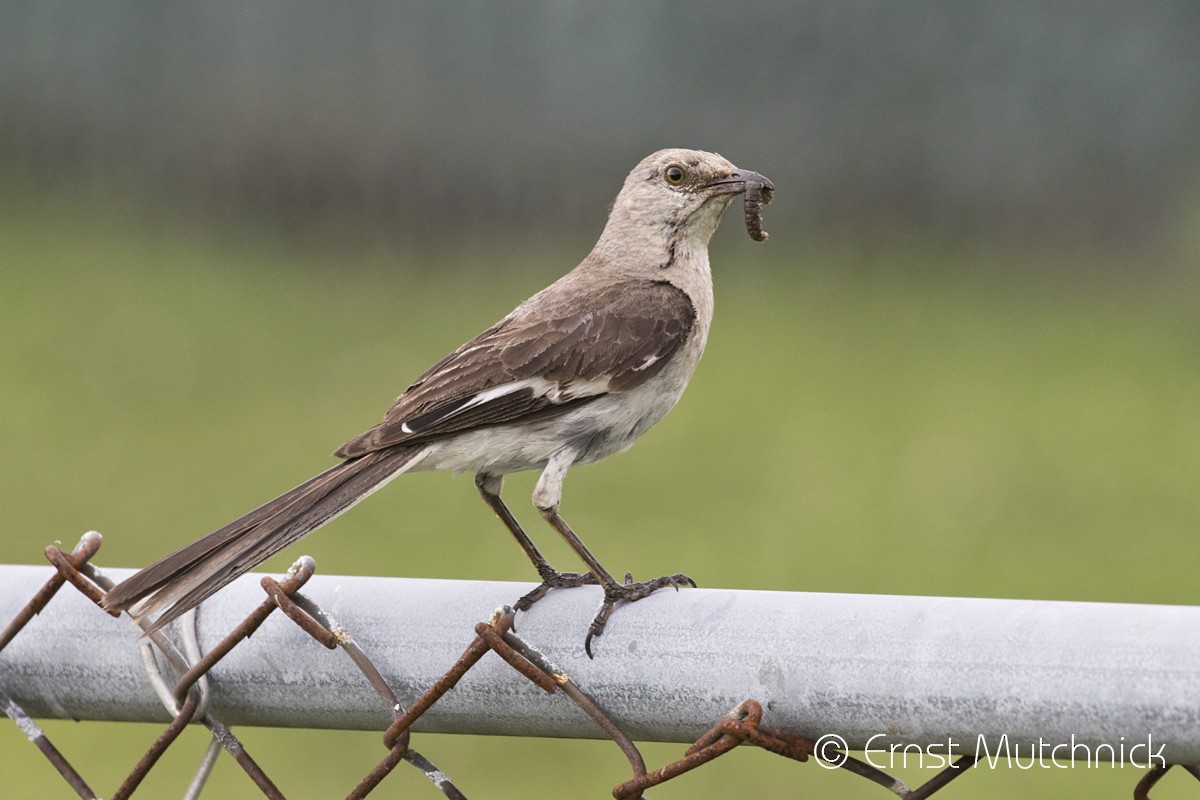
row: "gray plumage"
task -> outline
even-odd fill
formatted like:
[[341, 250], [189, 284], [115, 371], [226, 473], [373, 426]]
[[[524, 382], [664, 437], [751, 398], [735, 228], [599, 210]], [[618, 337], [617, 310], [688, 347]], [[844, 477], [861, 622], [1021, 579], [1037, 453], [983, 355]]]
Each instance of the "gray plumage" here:
[[[615, 602], [638, 599], [663, 586], [692, 582], [682, 574], [640, 584], [619, 584], [595, 559], [558, 514], [563, 479], [570, 465], [591, 462], [626, 449], [678, 401], [703, 351], [714, 308], [707, 245], [731, 199], [749, 186], [772, 188], [763, 176], [740, 170], [716, 154], [677, 149], [659, 151], [641, 162], [627, 178], [596, 246], [577, 267], [427, 370], [399, 396], [380, 423], [341, 446], [334, 454], [343, 462], [132, 576], [107, 594], [105, 607], [128, 610], [138, 619], [157, 613], [155, 627], [166, 624], [260, 562], [341, 513], [402, 473], [419, 470], [473, 471], [480, 492], [533, 561], [544, 583], [518, 604], [525, 609], [551, 588], [597, 582], [605, 589], [605, 606], [589, 631], [588, 642], [601, 632]], [[504, 473], [541, 469], [533, 504], [588, 565], [588, 573], [558, 573], [543, 559], [499, 497]]]

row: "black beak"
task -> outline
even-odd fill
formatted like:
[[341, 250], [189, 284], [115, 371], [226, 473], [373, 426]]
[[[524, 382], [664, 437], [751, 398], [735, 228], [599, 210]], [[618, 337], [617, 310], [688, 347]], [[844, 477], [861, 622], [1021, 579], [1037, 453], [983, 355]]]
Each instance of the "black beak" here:
[[706, 187], [713, 190], [713, 194], [736, 194], [744, 192], [749, 184], [755, 184], [770, 191], [774, 189], [773, 183], [766, 177], [753, 171], [736, 169], [726, 177], [708, 183]]

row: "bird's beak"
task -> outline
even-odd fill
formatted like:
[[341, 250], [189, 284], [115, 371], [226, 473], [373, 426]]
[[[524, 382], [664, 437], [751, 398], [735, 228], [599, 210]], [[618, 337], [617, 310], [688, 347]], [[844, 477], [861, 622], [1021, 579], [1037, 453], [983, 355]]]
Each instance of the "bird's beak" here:
[[747, 170], [736, 169], [727, 176], [706, 184], [706, 188], [710, 189], [714, 195], [727, 194], [738, 194], [744, 192], [749, 184], [756, 184], [773, 192], [773, 183], [761, 174]]

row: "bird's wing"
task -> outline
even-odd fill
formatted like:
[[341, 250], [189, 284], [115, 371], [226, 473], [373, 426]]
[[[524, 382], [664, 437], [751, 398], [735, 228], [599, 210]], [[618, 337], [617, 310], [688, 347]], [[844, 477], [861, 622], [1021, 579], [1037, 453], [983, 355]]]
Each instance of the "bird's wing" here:
[[624, 281], [590, 293], [565, 297], [554, 312], [528, 319], [515, 312], [435, 364], [399, 396], [380, 424], [345, 444], [334, 455], [349, 458], [402, 443], [418, 441], [479, 427], [517, 422], [538, 415], [556, 413], [608, 393], [632, 390], [658, 373], [687, 338], [697, 315], [690, 298], [679, 288], [661, 281]]

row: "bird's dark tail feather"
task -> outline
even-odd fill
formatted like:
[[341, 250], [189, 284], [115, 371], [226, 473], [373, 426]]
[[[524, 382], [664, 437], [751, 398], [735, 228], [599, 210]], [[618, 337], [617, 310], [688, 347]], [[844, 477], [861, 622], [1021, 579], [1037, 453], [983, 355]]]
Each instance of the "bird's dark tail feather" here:
[[366, 454], [337, 465], [219, 529], [148, 566], [114, 587], [102, 602], [106, 609], [128, 610], [137, 621], [161, 611], [150, 631], [164, 626], [264, 560], [346, 510], [401, 473], [416, 465], [425, 448], [421, 446], [401, 446]]

